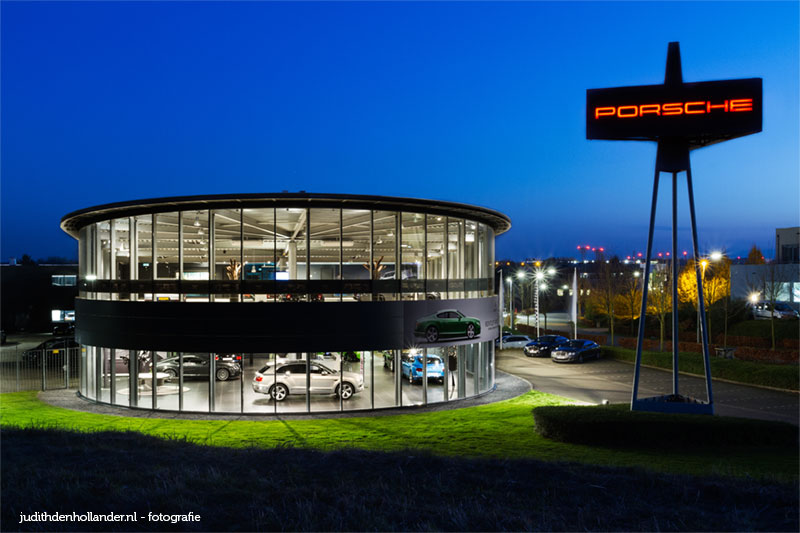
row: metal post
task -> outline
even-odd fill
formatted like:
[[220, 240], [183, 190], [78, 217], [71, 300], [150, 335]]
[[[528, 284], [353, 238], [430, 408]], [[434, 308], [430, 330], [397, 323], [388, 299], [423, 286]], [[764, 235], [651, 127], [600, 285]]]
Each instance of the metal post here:
[[657, 201], [660, 172], [656, 166], [654, 178], [654, 183], [651, 207], [651, 213], [646, 253], [645, 270], [642, 294], [642, 302], [640, 310], [640, 317], [637, 341], [634, 378], [631, 403], [632, 407], [637, 400], [642, 350], [643, 343], [647, 300], [651, 262], [652, 247]]
[[676, 258], [678, 253], [677, 248], [677, 233], [678, 229], [677, 208], [677, 172], [672, 172], [672, 341], [673, 363], [673, 395], [679, 395], [678, 370], [678, 346], [679, 342], [678, 327], [678, 302], [677, 279], [678, 272]]
[[40, 362], [42, 370], [42, 381], [41, 386], [43, 391], [47, 390], [46, 389], [46, 366], [47, 350], [42, 350], [41, 353]]
[[16, 371], [16, 391], [19, 392], [20, 390], [20, 355], [17, 347], [15, 347], [15, 351]]
[[700, 313], [705, 376], [706, 378], [706, 387], [708, 402], [713, 415], [713, 402], [709, 355], [708, 338], [706, 323], [702, 281], [700, 277], [698, 258], [698, 248], [697, 228], [694, 203], [692, 182], [690, 165], [687, 164], [686, 172], [687, 178], [688, 195], [691, 218], [693, 250], [695, 261], [695, 268], [698, 286], [698, 297]]
[[428, 401], [427, 394], [428, 390], [427, 375], [427, 365], [428, 349], [423, 347], [422, 359], [423, 377], [422, 381], [423, 389], [422, 388], [423, 396], [423, 405], [427, 405]]
[[540, 324], [539, 309], [539, 279], [538, 274], [535, 279], [535, 310], [536, 316], [535, 321], [536, 329], [536, 333], [537, 339], [540, 335], [539, 324]]
[[178, 374], [179, 396], [179, 411], [184, 411], [184, 399], [183, 388], [184, 372], [183, 368], [184, 356], [183, 352], [179, 352], [179, 365]]

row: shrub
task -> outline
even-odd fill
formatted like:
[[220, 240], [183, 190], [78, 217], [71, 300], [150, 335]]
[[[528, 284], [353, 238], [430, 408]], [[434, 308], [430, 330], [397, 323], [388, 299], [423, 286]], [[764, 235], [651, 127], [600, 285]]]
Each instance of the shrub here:
[[630, 411], [627, 405], [606, 406], [544, 406], [533, 409], [535, 431], [544, 437], [557, 441], [581, 444], [641, 447], [669, 447], [690, 446], [695, 447], [728, 445], [747, 445], [793, 447], [798, 445], [798, 427], [788, 423], [703, 415], [669, 414]]

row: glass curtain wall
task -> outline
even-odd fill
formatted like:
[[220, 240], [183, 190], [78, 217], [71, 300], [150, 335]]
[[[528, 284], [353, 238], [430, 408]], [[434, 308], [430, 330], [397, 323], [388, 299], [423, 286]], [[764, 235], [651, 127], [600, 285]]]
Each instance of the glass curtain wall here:
[[464, 246], [465, 235], [464, 230], [464, 219], [448, 218], [447, 237], [447, 260], [448, 298], [453, 299], [460, 299], [465, 297]]
[[[303, 208], [276, 208], [277, 253], [278, 261], [276, 279], [280, 281], [290, 280], [307, 279], [306, 257], [307, 245], [307, 210]], [[289, 291], [281, 295], [281, 299], [288, 301], [297, 298], [297, 294]]]
[[447, 261], [446, 250], [446, 232], [447, 228], [446, 217], [435, 215], [427, 215], [427, 222], [426, 237], [427, 241], [426, 252], [426, 299], [441, 299], [446, 298]]
[[182, 295], [183, 301], [209, 301], [209, 295], [209, 237], [208, 233], [209, 223], [209, 214], [207, 210], [181, 212], [182, 254], [181, 275]]
[[242, 278], [252, 284], [254, 290], [243, 293], [243, 301], [274, 301], [274, 294], [265, 290], [276, 278], [276, 242], [275, 209], [271, 208], [242, 209], [243, 257], [243, 263]]
[[218, 209], [211, 212], [213, 219], [213, 253], [214, 257], [213, 280], [220, 282], [217, 286], [222, 292], [215, 292], [214, 297], [215, 301], [239, 302], [238, 284], [229, 282], [235, 282], [241, 279], [242, 273], [242, 232], [241, 210], [237, 209]]
[[[177, 291], [180, 277], [179, 252], [179, 222], [178, 213], [160, 213], [154, 214], [155, 240], [155, 245], [153, 250], [156, 282], [155, 297], [156, 301], [176, 301], [180, 299], [180, 295]], [[171, 284], [158, 283], [158, 280], [173, 281]]]
[[[371, 211], [365, 210], [342, 209], [342, 279], [347, 280], [360, 280], [367, 281], [374, 278], [373, 274], [377, 268], [372, 258], [371, 249]], [[368, 289], [368, 285], [361, 286], [357, 284], [345, 283], [343, 291], [343, 301], [371, 301], [371, 294]]]
[[[329, 281], [342, 279], [341, 275], [342, 249], [342, 240], [340, 220], [341, 213], [340, 209], [322, 209], [312, 208], [310, 212], [310, 239], [311, 263], [310, 280], [317, 281]], [[308, 294], [310, 301], [339, 301], [341, 296], [340, 291], [334, 290], [332, 284], [320, 284]]]
[[401, 236], [401, 259], [402, 263], [401, 280], [402, 299], [407, 300], [416, 300], [425, 299], [424, 285], [425, 273], [424, 268], [426, 239], [425, 234], [425, 215], [417, 213], [402, 213]]
[[138, 284], [137, 297], [138, 300], [152, 300], [152, 286], [153, 272], [152, 263], [153, 259], [152, 254], [152, 238], [153, 234], [152, 219], [152, 214], [135, 216], [136, 236], [135, 259], [136, 271], [136, 278], [140, 283]]
[[373, 263], [375, 267], [373, 271], [373, 279], [377, 280], [373, 288], [377, 300], [393, 300], [397, 298], [398, 286], [395, 280], [399, 280], [399, 272], [397, 268], [397, 236], [398, 218], [397, 213], [385, 211], [374, 211], [372, 217], [373, 230], [372, 245]]

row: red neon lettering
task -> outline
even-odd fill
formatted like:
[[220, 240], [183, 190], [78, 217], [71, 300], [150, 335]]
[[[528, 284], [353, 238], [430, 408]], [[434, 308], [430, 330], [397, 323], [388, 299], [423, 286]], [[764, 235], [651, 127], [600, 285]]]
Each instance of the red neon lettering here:
[[[706, 113], [705, 106], [706, 102], [688, 102], [684, 104], [684, 110], [686, 114], [702, 114]], [[702, 109], [690, 110], [690, 106], [698, 106], [702, 106]]]
[[650, 114], [661, 115], [661, 104], [646, 104], [639, 106], [639, 116], [643, 116], [646, 114]]
[[598, 119], [603, 116], [613, 116], [616, 110], [615, 107], [599, 107], [595, 109], [595, 119]]
[[735, 112], [752, 111], [752, 98], [748, 99], [736, 99], [730, 101], [730, 111]]
[[666, 116], [675, 115], [679, 115], [683, 114], [683, 103], [667, 103], [662, 106], [662, 115]]
[[706, 114], [719, 109], [724, 112], [747, 112], [753, 110], [753, 98], [726, 100], [719, 104], [713, 104], [709, 101], [675, 102], [660, 104], [648, 104], [600, 107], [595, 107], [595, 120], [604, 117], [634, 118], [652, 114], [659, 116], [675, 116], [685, 114]]
[[706, 110], [709, 114], [713, 109], [722, 109], [726, 112], [730, 111], [729, 110], [729, 104], [728, 100], [725, 100], [723, 104], [712, 105], [710, 101], [706, 103]]

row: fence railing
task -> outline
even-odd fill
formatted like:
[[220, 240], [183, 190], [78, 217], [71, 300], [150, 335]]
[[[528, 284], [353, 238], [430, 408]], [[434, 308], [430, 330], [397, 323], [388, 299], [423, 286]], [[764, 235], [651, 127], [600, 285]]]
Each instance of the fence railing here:
[[0, 392], [14, 392], [30, 390], [50, 390], [74, 388], [79, 387], [81, 347], [52, 350], [27, 350], [3, 351], [2, 358], [0, 362]]

